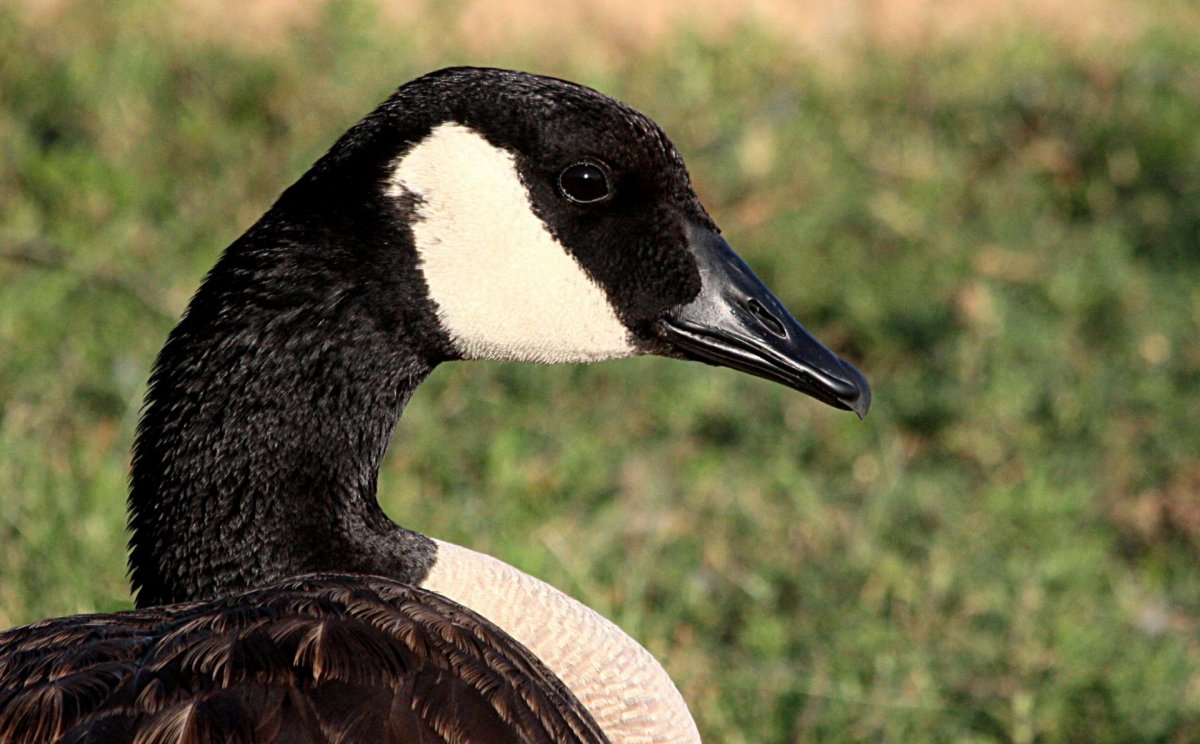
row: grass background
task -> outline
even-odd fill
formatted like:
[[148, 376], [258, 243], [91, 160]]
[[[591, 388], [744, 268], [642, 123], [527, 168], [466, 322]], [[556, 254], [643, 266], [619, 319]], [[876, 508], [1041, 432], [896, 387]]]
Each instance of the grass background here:
[[[659, 120], [687, 157], [702, 198], [734, 244], [812, 332], [861, 366], [875, 385], [876, 406], [865, 423], [760, 380], [699, 366], [645, 358], [575, 369], [456, 364], [439, 369], [407, 410], [380, 478], [383, 506], [404, 524], [496, 555], [563, 588], [618, 622], [665, 662], [710, 741], [1186, 742], [1200, 740], [1200, 26], [1188, 2], [1130, 2], [1134, 17], [1072, 36], [1070, 8], [1055, 24], [976, 24], [971, 34], [846, 33], [829, 44], [796, 43], [784, 24], [660, 24], [648, 42], [622, 26], [580, 25], [509, 43], [471, 32], [469, 3], [432, 4], [400, 21], [357, 2], [317, 4], [283, 31], [193, 16], [165, 5], [119, 1], [0, 4], [0, 628], [54, 615], [129, 607], [122, 520], [128, 450], [151, 360], [214, 258], [345, 129], [403, 81], [443, 64], [469, 62], [520, 67], [577, 79], [624, 99]], [[854, 5], [868, 16], [888, 3]]]

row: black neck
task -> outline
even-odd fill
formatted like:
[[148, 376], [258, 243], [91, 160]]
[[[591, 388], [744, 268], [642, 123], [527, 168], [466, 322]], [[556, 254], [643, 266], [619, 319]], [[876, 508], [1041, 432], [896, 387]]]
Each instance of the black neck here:
[[[424, 288], [398, 224], [364, 228], [367, 210], [342, 216], [356, 227], [356, 241], [345, 246], [328, 239], [329, 229], [307, 229], [277, 215], [279, 206], [230, 248], [206, 280], [158, 358], [135, 447], [129, 504], [131, 578], [141, 606], [214, 597], [301, 573], [326, 570], [371, 573], [419, 583], [434, 555], [432, 542], [389, 521], [376, 502], [377, 471], [396, 423], [413, 390], [431, 370], [438, 358], [422, 307]], [[325, 213], [319, 222], [326, 227], [333, 217]], [[376, 203], [373, 214], [387, 213]]]

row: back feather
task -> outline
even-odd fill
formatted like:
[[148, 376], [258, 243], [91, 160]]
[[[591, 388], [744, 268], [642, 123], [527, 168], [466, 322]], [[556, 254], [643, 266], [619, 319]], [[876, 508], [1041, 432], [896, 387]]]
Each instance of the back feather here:
[[381, 578], [343, 575], [310, 575], [229, 598], [104, 615], [84, 615], [50, 620], [0, 633], [0, 743], [9, 744], [128, 742], [132, 744], [235, 744], [375, 742], [413, 743], [522, 742], [604, 742], [604, 733], [560, 680], [523, 646], [477, 614], [433, 592]]

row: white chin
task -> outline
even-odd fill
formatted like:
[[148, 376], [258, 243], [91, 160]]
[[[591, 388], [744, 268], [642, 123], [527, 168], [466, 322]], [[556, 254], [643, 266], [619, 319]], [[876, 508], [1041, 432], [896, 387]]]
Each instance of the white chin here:
[[635, 353], [628, 333], [603, 292], [535, 214], [511, 153], [493, 146], [472, 129], [448, 122], [437, 127], [396, 162], [387, 193], [392, 196], [416, 195], [418, 204], [412, 229], [420, 266], [441, 323], [464, 358], [540, 362], [584, 362], [627, 356]]

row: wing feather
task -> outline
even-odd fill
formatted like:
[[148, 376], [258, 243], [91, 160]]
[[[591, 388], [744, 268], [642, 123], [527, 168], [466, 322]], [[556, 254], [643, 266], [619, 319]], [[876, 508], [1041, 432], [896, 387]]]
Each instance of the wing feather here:
[[606, 742], [602, 731], [564, 685], [529, 651], [479, 615], [435, 593], [382, 578], [340, 575], [303, 576], [232, 598], [113, 614], [59, 618], [0, 633], [0, 742], [7, 744], [110, 742], [145, 744], [393, 742], [407, 744], [460, 744], [470, 742]]

